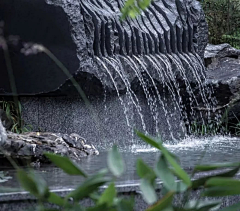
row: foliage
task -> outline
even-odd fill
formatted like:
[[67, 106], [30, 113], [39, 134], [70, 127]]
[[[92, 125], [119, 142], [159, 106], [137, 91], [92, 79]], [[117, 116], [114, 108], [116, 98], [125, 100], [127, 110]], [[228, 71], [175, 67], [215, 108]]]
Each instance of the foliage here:
[[[104, 169], [93, 175], [88, 175], [75, 164], [67, 158], [57, 155], [49, 153], [45, 153], [45, 156], [64, 171], [70, 175], [77, 175], [85, 178], [84, 182], [78, 186], [78, 187], [63, 198], [54, 193], [50, 192], [46, 182], [32, 171], [30, 171], [27, 174], [24, 170], [18, 169], [17, 175], [20, 182], [23, 188], [28, 191], [38, 199], [40, 206], [40, 210], [49, 210], [41, 205], [43, 202], [47, 202], [60, 206], [59, 210], [63, 209], [68, 211], [73, 210], [87, 211], [108, 210], [129, 210], [129, 211], [133, 210], [134, 202], [132, 198], [128, 199], [125, 199], [121, 197], [117, 197], [117, 191], [114, 183], [115, 177], [106, 176], [109, 171], [110, 170], [114, 175], [119, 176], [123, 173], [123, 162], [119, 153], [115, 145], [108, 155], [108, 160], [113, 162], [108, 162], [109, 169]], [[82, 207], [78, 202], [86, 198], [89, 198], [93, 200], [96, 206], [88, 207]], [[101, 185], [107, 185], [107, 187], [102, 193], [100, 190]]]
[[240, 1], [238, 0], [203, 0], [202, 3], [205, 13], [209, 28], [209, 35], [210, 43], [215, 44], [219, 44], [225, 42], [229, 43], [235, 47], [240, 47]]
[[[189, 133], [192, 135], [199, 136], [204, 136], [215, 135], [219, 134], [220, 135], [227, 135], [231, 134], [232, 135], [239, 136], [240, 134], [240, 121], [233, 111], [231, 111], [232, 106], [231, 106], [224, 110], [222, 117], [217, 121], [212, 119], [208, 120], [208, 123], [203, 123], [203, 120], [197, 121], [196, 120], [192, 122], [189, 129]], [[231, 119], [229, 119], [230, 114], [231, 112]]]
[[123, 20], [127, 18], [128, 17], [132, 18], [136, 18], [141, 12], [148, 8], [151, 3], [152, 0], [127, 0], [124, 5], [122, 9], [121, 10], [122, 14], [121, 19]]
[[[207, 176], [194, 180], [182, 169], [176, 156], [171, 153], [165, 148], [161, 142], [154, 139], [141, 133], [137, 132], [138, 136], [153, 147], [162, 152], [154, 169], [150, 167], [140, 158], [137, 162], [137, 172], [141, 180], [140, 187], [143, 198], [149, 205], [147, 211], [173, 210], [180, 211], [192, 210], [190, 211], [210, 210], [219, 206], [220, 201], [206, 201], [201, 198], [196, 201], [189, 200], [189, 192], [200, 188], [203, 196], [226, 196], [240, 194], [240, 181], [232, 178], [236, 175], [240, 167], [240, 163], [229, 163], [221, 164], [196, 166], [192, 175], [193, 177], [196, 173], [222, 169], [227, 170], [223, 173], [219, 173], [212, 176]], [[17, 170], [17, 176], [19, 181], [23, 188], [37, 198], [40, 210], [93, 211], [97, 210], [116, 211], [126, 210], [130, 211], [134, 209], [134, 202], [132, 198], [128, 199], [117, 197], [117, 190], [114, 183], [115, 179], [123, 174], [124, 170], [124, 163], [120, 154], [115, 145], [108, 155], [108, 169], [104, 169], [93, 175], [88, 175], [68, 158], [49, 153], [45, 154], [54, 164], [70, 175], [77, 175], [84, 178], [84, 181], [68, 194], [64, 198], [50, 191], [46, 182], [32, 171], [27, 172], [19, 168]], [[224, 20], [219, 17], [220, 12], [213, 10], [206, 12], [208, 18], [213, 26], [210, 25], [210, 31], [213, 42], [221, 41], [222, 38], [232, 36], [238, 38], [237, 32], [234, 27], [230, 27], [227, 21], [231, 20], [235, 20], [238, 25], [238, 14], [235, 12], [240, 9], [234, 5], [233, 7], [227, 7], [228, 14], [223, 16]], [[127, 0], [122, 10], [122, 19], [129, 17], [134, 18], [150, 5], [151, 0]], [[6, 111], [15, 121], [18, 128], [16, 132], [21, 131], [22, 126], [21, 111], [21, 107], [20, 103], [9, 103], [3, 104]], [[45, 48], [39, 45], [33, 45], [33, 47], [37, 47], [40, 52], [45, 52], [69, 77], [69, 74], [64, 66]], [[213, 0], [214, 4], [218, 6], [226, 12], [225, 2], [236, 2], [233, 0]], [[163, 196], [159, 200], [156, 192], [157, 184], [156, 180], [157, 178], [162, 180], [162, 192]], [[95, 204], [90, 207], [82, 207], [79, 202], [85, 198], [90, 198]], [[186, 197], [181, 204], [174, 204], [173, 199], [176, 194], [182, 194]], [[222, 210], [235, 210], [240, 208], [240, 204], [238, 203]], [[54, 209], [49, 209], [44, 205], [45, 202], [56, 205], [60, 208]], [[224, 31], [220, 33], [216, 33], [214, 27], [228, 29], [228, 34]], [[83, 95], [80, 87], [73, 81], [80, 94]], [[101, 189], [102, 185], [108, 186], [102, 193]], [[106, 175], [109, 171], [114, 175], [112, 177]], [[213, 3], [209, 0], [205, 0], [204, 4], [208, 2]]]
[[[159, 211], [163, 210], [174, 211], [201, 211], [199, 210], [209, 211], [213, 208], [219, 209], [221, 201], [215, 200], [211, 201], [204, 199], [205, 196], [220, 197], [236, 195], [240, 194], [240, 180], [232, 178], [238, 173], [240, 167], [240, 163], [225, 163], [210, 165], [196, 165], [191, 177], [200, 172], [206, 172], [218, 170], [216, 174], [209, 174], [198, 179], [193, 180], [181, 167], [177, 157], [166, 149], [161, 142], [154, 139], [139, 132], [136, 134], [144, 141], [161, 152], [158, 160], [154, 168], [149, 167], [141, 158], [137, 162], [137, 173], [140, 178], [140, 187], [143, 198], [150, 206], [145, 211]], [[104, 169], [91, 176], [87, 174], [75, 164], [67, 158], [57, 155], [49, 153], [45, 154], [54, 164], [70, 175], [77, 175], [83, 177], [84, 181], [71, 192], [63, 198], [56, 194], [50, 191], [45, 181], [32, 171], [26, 172], [18, 168], [18, 178], [23, 188], [28, 191], [38, 199], [39, 205], [38, 209], [43, 211], [49, 210], [43, 202], [47, 202], [58, 206], [58, 209], [52, 210], [66, 210], [71, 211], [75, 210], [82, 211], [98, 211], [102, 210], [107, 211], [121, 211], [125, 210], [129, 211], [134, 210], [134, 202], [133, 198], [128, 199], [117, 196], [117, 190], [114, 183], [115, 179], [123, 174], [124, 170], [124, 163], [120, 154], [115, 145], [108, 154], [108, 169]], [[198, 189], [202, 192], [199, 200], [189, 200], [190, 192]], [[157, 185], [156, 178], [162, 179], [162, 196], [159, 200], [156, 191]], [[85, 198], [90, 198], [95, 204], [90, 207], [83, 207], [79, 202]], [[184, 197], [182, 202], [177, 204], [172, 202], [177, 195], [181, 193]], [[236, 210], [240, 208], [240, 203], [237, 203], [221, 210]], [[103, 185], [107, 186], [104, 191], [100, 191]], [[112, 176], [106, 176], [109, 171], [114, 175]]]
[[0, 109], [4, 110], [8, 119], [12, 121], [12, 126], [11, 131], [16, 133], [20, 133], [27, 132], [32, 129], [31, 125], [25, 125], [25, 124], [22, 118], [22, 107], [20, 101], [17, 100], [16, 102], [3, 99], [0, 102]]

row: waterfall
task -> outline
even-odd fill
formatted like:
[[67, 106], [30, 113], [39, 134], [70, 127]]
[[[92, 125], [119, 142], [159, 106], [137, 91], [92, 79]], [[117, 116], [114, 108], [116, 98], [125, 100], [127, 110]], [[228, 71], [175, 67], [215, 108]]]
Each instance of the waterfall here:
[[[208, 123], [210, 117], [206, 118], [206, 114], [196, 110], [196, 107], [212, 108], [216, 102], [212, 95], [212, 88], [206, 88], [204, 83], [206, 79], [203, 61], [203, 51], [207, 41], [206, 23], [202, 9], [197, 0], [156, 0], [135, 19], [120, 20], [121, 10], [124, 4], [125, 0], [46, 0], [45, 4], [46, 8], [51, 9], [63, 20], [64, 29], [60, 35], [69, 35], [67, 39], [71, 40], [71, 50], [66, 53], [62, 50], [59, 54], [63, 60], [63, 64], [70, 67], [69, 71], [80, 85], [91, 103], [99, 120], [100, 129], [96, 125], [83, 101], [74, 94], [73, 87], [68, 79], [63, 77], [46, 79], [48, 88], [42, 88], [40, 84], [29, 82], [34, 89], [42, 96], [46, 93], [52, 95], [56, 94], [59, 98], [38, 98], [30, 103], [27, 98], [22, 98], [23, 108], [29, 109], [29, 114], [23, 109], [25, 120], [33, 124], [34, 128], [40, 128], [47, 131], [66, 132], [77, 132], [95, 142], [115, 143], [119, 144], [138, 143], [137, 139], [134, 135], [134, 129], [162, 138], [164, 140], [178, 140], [185, 137], [190, 130], [192, 122], [196, 118], [204, 124]], [[47, 68], [42, 68], [36, 71], [46, 71], [48, 75], [58, 75], [55, 65]], [[26, 86], [19, 93], [25, 96], [29, 94]], [[37, 113], [29, 108], [34, 105], [38, 105]], [[68, 42], [63, 39], [62, 43], [67, 50]], [[35, 76], [31, 70], [27, 70], [29, 75]], [[56, 119], [60, 126], [55, 125]], [[48, 59], [45, 64], [49, 65]], [[38, 74], [40, 78], [43, 74]]]

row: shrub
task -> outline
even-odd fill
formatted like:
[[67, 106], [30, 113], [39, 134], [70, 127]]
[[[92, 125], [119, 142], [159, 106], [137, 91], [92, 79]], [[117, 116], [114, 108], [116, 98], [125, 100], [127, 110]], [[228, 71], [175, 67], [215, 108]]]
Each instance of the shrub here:
[[209, 39], [210, 43], [215, 44], [219, 44], [225, 42], [227, 42], [231, 44], [235, 47], [239, 47], [240, 45], [240, 1], [238, 0], [203, 0], [202, 3], [205, 13], [209, 28]]
[[[136, 170], [140, 178], [140, 187], [143, 198], [149, 205], [146, 211], [159, 211], [163, 210], [174, 211], [201, 211], [199, 210], [209, 211], [215, 208], [219, 209], [221, 201], [207, 201], [202, 198], [206, 196], [215, 197], [222, 197], [240, 194], [240, 180], [231, 178], [236, 175], [240, 167], [240, 163], [224, 163], [212, 165], [201, 165], [195, 166], [192, 176], [196, 173], [224, 169], [226, 171], [218, 171], [214, 175], [201, 177], [200, 179], [192, 180], [190, 176], [180, 167], [178, 158], [164, 147], [161, 142], [154, 139], [137, 131], [138, 136], [144, 141], [153, 147], [161, 151], [158, 162], [156, 164], [154, 169], [148, 166], [142, 159], [138, 159]], [[76, 210], [83, 211], [129, 211], [134, 210], [134, 202], [132, 198], [126, 199], [117, 196], [117, 191], [114, 184], [114, 179], [124, 173], [124, 163], [120, 154], [115, 145], [108, 155], [108, 169], [104, 169], [92, 176], [88, 175], [72, 162], [68, 158], [53, 154], [46, 153], [45, 155], [57, 166], [70, 175], [78, 175], [85, 178], [85, 181], [63, 198], [56, 194], [50, 191], [45, 181], [37, 175], [32, 172], [27, 174], [24, 170], [18, 169], [18, 178], [23, 188], [28, 191], [38, 199], [40, 205], [39, 209], [43, 211], [50, 210], [44, 205], [44, 201], [58, 206], [59, 208], [53, 210], [65, 210], [72, 211]], [[156, 189], [156, 178], [160, 178], [162, 182], [162, 193], [164, 196], [160, 199], [157, 198]], [[199, 200], [190, 200], [189, 193], [195, 189], [200, 189], [202, 193]], [[81, 206], [79, 202], [85, 198], [91, 198], [94, 202], [94, 206], [88, 207]], [[183, 201], [179, 204], [173, 203], [174, 196], [180, 193], [185, 196]], [[238, 210], [240, 207], [240, 202], [221, 210]], [[98, 189], [103, 185], [107, 185], [107, 188], [101, 193]], [[108, 178], [106, 174], [110, 170], [114, 176]]]

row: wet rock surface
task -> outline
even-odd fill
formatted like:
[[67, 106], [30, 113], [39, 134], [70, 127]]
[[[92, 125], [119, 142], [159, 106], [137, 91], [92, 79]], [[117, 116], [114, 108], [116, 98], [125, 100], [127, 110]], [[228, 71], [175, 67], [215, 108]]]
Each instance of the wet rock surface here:
[[[208, 44], [206, 48], [205, 49], [204, 57], [206, 66], [207, 67], [210, 69], [212, 69], [223, 66], [224, 70], [227, 66], [225, 65], [224, 67], [224, 64], [236, 63], [237, 60], [240, 55], [240, 50], [234, 48], [230, 45], [226, 43], [225, 44], [221, 44], [217, 45]], [[233, 58], [228, 61], [227, 62], [226, 58]], [[230, 69], [230, 68], [231, 67], [227, 68]], [[224, 61], [225, 59], [226, 61]]]
[[[99, 153], [97, 149], [92, 145], [87, 145], [86, 140], [77, 134], [74, 133], [70, 135], [58, 133], [42, 132], [30, 132], [22, 134], [16, 134], [11, 132], [7, 132], [6, 141], [1, 143], [1, 147], [5, 155], [7, 155], [13, 159], [20, 161], [20, 163], [27, 164], [23, 162], [26, 161], [32, 162], [33, 165], [40, 163], [47, 163], [49, 162], [43, 154], [45, 152], [49, 152], [60, 155], [69, 157], [71, 159], [75, 160], [79, 160], [83, 157], [90, 155], [98, 155]], [[1, 159], [6, 156], [1, 153]]]
[[[104, 88], [115, 92], [116, 86], [121, 92], [127, 89], [118, 72], [125, 75], [131, 85], [134, 86], [137, 80], [137, 74], [146, 74], [146, 69], [154, 73], [152, 77], [161, 84], [163, 79], [158, 77], [159, 65], [166, 69], [165, 65], [157, 64], [154, 60], [167, 60], [162, 55], [171, 56], [173, 52], [178, 58], [179, 53], [183, 58], [185, 53], [190, 57], [196, 54], [203, 55], [203, 50], [207, 42], [207, 25], [199, 2], [195, 0], [159, 1], [154, 1], [150, 7], [140, 16], [133, 20], [120, 21], [122, 1], [92, 1], [74, 0], [70, 2], [63, 0], [37, 0], [33, 3], [28, 0], [2, 0], [0, 4], [0, 20], [4, 20], [4, 36], [9, 46], [9, 51], [16, 81], [17, 90], [20, 95], [34, 95], [38, 94], [59, 95], [72, 95], [69, 87], [73, 87], [68, 78], [50, 58], [44, 53], [32, 54], [25, 56], [21, 51], [27, 43], [39, 43], [45, 46], [61, 61], [81, 85], [84, 91], [90, 95], [103, 94]], [[0, 67], [2, 71], [0, 81], [0, 95], [11, 95], [11, 92], [6, 65], [4, 59], [0, 59]], [[182, 62], [190, 81], [194, 79], [189, 68], [185, 62], [189, 58], [185, 58]], [[172, 67], [176, 75], [179, 68]], [[151, 61], [146, 55], [153, 55]], [[17, 39], [13, 39], [12, 35], [18, 35]], [[138, 69], [139, 73], [134, 72], [133, 68]], [[0, 49], [0, 58], [4, 56]], [[145, 61], [141, 65], [139, 61]], [[112, 83], [112, 77], [116, 84]]]
[[205, 59], [212, 62], [207, 65], [207, 79], [208, 79], [207, 83], [211, 85], [214, 90], [214, 94], [218, 102], [216, 109], [224, 112], [228, 108], [228, 113], [230, 120], [237, 122], [240, 117], [239, 111], [240, 107], [240, 50], [236, 49], [232, 47], [228, 44], [224, 44], [220, 45], [208, 45], [205, 52]]

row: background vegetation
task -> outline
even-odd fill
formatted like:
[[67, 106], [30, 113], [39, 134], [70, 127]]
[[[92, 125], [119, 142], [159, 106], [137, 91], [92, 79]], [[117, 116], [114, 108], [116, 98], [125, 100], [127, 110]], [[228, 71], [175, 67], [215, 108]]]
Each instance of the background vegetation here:
[[238, 0], [201, 0], [202, 5], [205, 13], [209, 28], [209, 42], [212, 44], [228, 43], [232, 45], [233, 47], [238, 48], [240, 49], [240, 1]]

